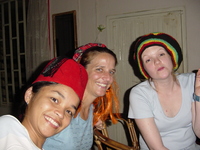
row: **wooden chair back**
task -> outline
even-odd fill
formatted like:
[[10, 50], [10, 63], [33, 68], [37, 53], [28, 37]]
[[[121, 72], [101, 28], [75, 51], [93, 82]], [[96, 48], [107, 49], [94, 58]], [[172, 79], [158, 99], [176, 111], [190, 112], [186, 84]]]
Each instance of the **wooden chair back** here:
[[[139, 150], [138, 136], [137, 136], [133, 120], [126, 118], [120, 118], [119, 120], [118, 118], [118, 123], [121, 123], [123, 126], [125, 132], [129, 134], [127, 135], [126, 133], [127, 138], [130, 138], [131, 143], [129, 144], [131, 145], [126, 145], [115, 140], [111, 139], [110, 140], [109, 134], [107, 128], [108, 126], [107, 121], [109, 122], [110, 120], [109, 118], [106, 122], [103, 122], [104, 129], [102, 130], [101, 131], [95, 128], [94, 129], [94, 140], [98, 148], [98, 150], [133, 150]], [[125, 131], [127, 130], [128, 132]], [[112, 123], [111, 124], [112, 126]]]

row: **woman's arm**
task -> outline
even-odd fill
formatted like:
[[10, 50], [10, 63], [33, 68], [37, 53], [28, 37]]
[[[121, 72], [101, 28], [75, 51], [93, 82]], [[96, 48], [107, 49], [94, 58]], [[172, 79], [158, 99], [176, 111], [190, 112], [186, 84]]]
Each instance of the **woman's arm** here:
[[169, 150], [165, 147], [164, 147], [161, 137], [154, 120], [153, 118], [146, 118], [144, 119], [135, 119], [135, 121], [146, 143], [150, 150]]
[[[200, 138], [200, 101], [195, 101], [194, 106], [195, 109], [192, 111], [195, 112], [194, 115], [195, 120], [193, 120], [193, 126], [195, 134]], [[195, 90], [194, 92], [196, 95], [197, 96], [200, 98], [200, 69], [199, 69], [196, 75], [195, 86]]]

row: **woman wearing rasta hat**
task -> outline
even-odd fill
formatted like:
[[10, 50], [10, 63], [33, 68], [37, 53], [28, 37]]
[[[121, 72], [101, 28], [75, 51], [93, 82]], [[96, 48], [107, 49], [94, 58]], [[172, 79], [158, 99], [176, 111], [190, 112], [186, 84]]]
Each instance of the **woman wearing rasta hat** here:
[[[199, 128], [200, 126], [200, 112], [196, 108], [200, 107], [200, 102], [196, 102], [200, 95], [200, 71], [197, 72], [196, 83], [194, 86], [195, 81], [195, 73], [185, 73], [176, 75], [175, 72], [179, 67], [182, 61], [182, 54], [180, 46], [174, 38], [167, 34], [163, 33], [151, 33], [140, 37], [136, 40], [133, 59], [138, 66], [141, 74], [147, 80], [133, 87], [130, 93], [130, 103], [128, 118], [134, 118], [141, 134], [140, 137], [140, 148], [144, 150], [150, 149], [165, 150], [199, 150], [200, 146], [195, 143], [196, 139], [195, 133], [198, 137], [200, 134]], [[199, 95], [194, 100], [193, 95]], [[195, 94], [194, 93], [194, 87], [196, 87], [195, 90]]]
[[116, 55], [103, 44], [99, 43], [89, 43], [85, 45], [78, 48], [75, 52], [73, 59], [80, 63], [85, 67], [88, 74], [88, 82], [84, 94], [83, 99], [75, 117], [70, 125], [58, 134], [51, 137], [47, 139], [44, 145], [44, 149], [51, 150], [61, 150], [65, 149], [72, 150], [90, 150], [92, 146], [93, 142], [93, 125], [98, 125], [101, 129], [102, 122], [98, 120], [105, 121], [109, 116], [115, 124], [117, 122], [116, 118], [113, 114], [113, 112], [119, 113], [119, 103], [118, 99], [116, 95], [116, 83], [114, 80], [114, 75], [116, 71], [115, 68], [117, 64], [117, 60]]
[[0, 149], [7, 150], [41, 150], [46, 138], [58, 133], [68, 126], [77, 109], [84, 92], [86, 85], [88, 77], [87, 73], [84, 67], [74, 61], [74, 60], [62, 57], [58, 57], [51, 60], [42, 72], [33, 83], [25, 92], [24, 99], [27, 105], [24, 117], [21, 123], [13, 116], [9, 115], [5, 115], [0, 117]]

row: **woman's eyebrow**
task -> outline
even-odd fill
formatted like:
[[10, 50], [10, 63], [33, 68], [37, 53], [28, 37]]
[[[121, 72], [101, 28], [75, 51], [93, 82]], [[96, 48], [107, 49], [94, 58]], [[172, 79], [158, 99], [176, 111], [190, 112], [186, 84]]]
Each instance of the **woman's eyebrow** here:
[[51, 90], [56, 93], [64, 99], [65, 99], [65, 96], [58, 91], [56, 90]]
[[77, 107], [73, 105], [70, 106], [75, 109], [76, 111], [77, 109]]
[[116, 69], [110, 69], [112, 70], [116, 72]]

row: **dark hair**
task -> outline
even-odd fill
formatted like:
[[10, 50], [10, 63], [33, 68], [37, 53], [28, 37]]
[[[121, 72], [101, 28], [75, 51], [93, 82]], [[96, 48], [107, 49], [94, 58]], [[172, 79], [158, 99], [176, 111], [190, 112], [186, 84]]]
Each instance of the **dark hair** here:
[[49, 86], [53, 84], [59, 84], [55, 82], [41, 81], [39, 82], [37, 82], [31, 85], [30, 88], [32, 85], [32, 92], [35, 93], [39, 92], [40, 89], [45, 86]]
[[90, 64], [91, 60], [95, 57], [94, 56], [100, 53], [107, 53], [113, 56], [115, 60], [115, 66], [116, 66], [118, 62], [117, 59], [117, 58], [114, 52], [109, 49], [105, 47], [101, 47], [95, 46], [97, 47], [92, 47], [88, 49], [83, 53], [81, 57], [80, 64], [84, 66], [86, 69], [87, 67], [87, 65]]

